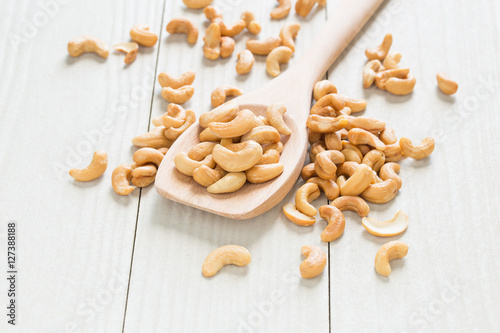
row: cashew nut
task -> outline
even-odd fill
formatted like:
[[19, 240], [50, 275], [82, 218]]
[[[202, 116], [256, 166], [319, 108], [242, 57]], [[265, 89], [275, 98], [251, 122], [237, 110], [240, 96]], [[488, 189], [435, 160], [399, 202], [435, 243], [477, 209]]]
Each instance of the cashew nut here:
[[353, 175], [349, 177], [344, 185], [340, 188], [340, 192], [342, 196], [355, 196], [360, 194], [368, 188], [372, 182], [373, 178], [373, 170], [368, 166], [364, 164], [360, 164], [356, 169]]
[[295, 10], [297, 14], [305, 18], [310, 12], [316, 3], [316, 1], [314, 0], [297, 0], [295, 7]]
[[293, 54], [295, 51], [295, 44], [294, 40], [299, 32], [301, 27], [299, 23], [286, 23], [282, 28], [279, 35], [281, 40], [281, 45], [285, 46], [291, 49]]
[[190, 85], [187, 85], [176, 89], [169, 87], [162, 88], [161, 95], [163, 98], [169, 102], [177, 104], [182, 104], [187, 102], [193, 96], [194, 92], [194, 86]]
[[202, 165], [193, 171], [193, 178], [196, 182], [205, 187], [209, 187], [215, 183], [228, 173], [217, 165], [214, 170], [206, 165]]
[[345, 103], [342, 97], [339, 95], [335, 93], [330, 93], [320, 98], [313, 106], [310, 111], [310, 114], [319, 114], [320, 110], [328, 106], [332, 107], [337, 113], [345, 107]]
[[125, 64], [129, 64], [133, 62], [136, 58], [137, 54], [138, 54], [139, 46], [137, 43], [133, 42], [129, 42], [125, 43], [121, 43], [114, 45], [114, 49], [126, 53], [125, 59], [124, 60]]
[[283, 150], [283, 146], [282, 142], [278, 142], [274, 143], [268, 144], [263, 147], [263, 151], [264, 153], [272, 149], [277, 151], [280, 155], [281, 154]]
[[155, 149], [151, 148], [142, 148], [138, 150], [133, 154], [133, 160], [136, 164], [137, 166], [141, 166], [146, 164], [148, 163], [152, 163], [157, 166], [158, 168], [164, 156], [162, 153]]
[[201, 161], [197, 161], [190, 158], [188, 156], [186, 153], [182, 152], [177, 154], [174, 158], [174, 163], [178, 171], [187, 176], [192, 176], [195, 169], [196, 169], [202, 165], [206, 165], [210, 168], [214, 168], [215, 166], [213, 155], [208, 155]]
[[338, 97], [342, 99], [346, 108], [347, 106], [351, 111], [353, 113], [359, 112], [365, 110], [367, 105], [367, 104], [366, 100], [362, 99], [357, 99], [349, 97], [342, 95], [338, 95]]
[[361, 193], [361, 197], [368, 202], [380, 204], [386, 203], [392, 200], [396, 195], [398, 191], [398, 186], [396, 182], [392, 179], [388, 179], [381, 182], [369, 185], [367, 189]]
[[262, 149], [261, 145], [254, 141], [251, 140], [236, 144], [232, 144], [227, 147], [217, 144], [214, 148], [212, 152], [215, 162], [228, 172], [236, 172], [248, 170], [259, 162], [262, 156]]
[[401, 53], [397, 52], [390, 52], [386, 57], [383, 62], [383, 67], [386, 69], [393, 69], [398, 68], [398, 65], [402, 57]]
[[182, 0], [185, 5], [189, 8], [194, 9], [200, 9], [207, 6], [211, 4], [213, 0]]
[[109, 54], [108, 48], [104, 42], [98, 38], [86, 35], [82, 35], [84, 36], [78, 37], [73, 39], [68, 42], [68, 51], [69, 55], [73, 57], [77, 57], [84, 53], [91, 52], [89, 53], [94, 53], [98, 55], [103, 58], [107, 58]]
[[207, 191], [210, 193], [218, 194], [235, 192], [241, 188], [245, 184], [246, 180], [246, 176], [244, 172], [229, 172], [219, 180], [207, 188]]
[[123, 164], [117, 167], [113, 170], [112, 177], [112, 185], [115, 192], [120, 195], [127, 195], [131, 193], [136, 187], [129, 185], [132, 177], [132, 170], [130, 165]]
[[379, 138], [384, 144], [389, 145], [393, 144], [397, 142], [397, 138], [395, 134], [393, 129], [389, 127], [386, 127], [385, 129], [380, 132]]
[[92, 161], [90, 163], [86, 168], [82, 169], [70, 169], [69, 174], [71, 177], [77, 181], [84, 182], [90, 181], [98, 178], [104, 173], [107, 168], [108, 161], [108, 157], [106, 153], [102, 151], [96, 151], [93, 155]]
[[319, 177], [323, 179], [334, 179], [336, 176], [337, 167], [335, 166], [338, 164], [344, 163], [345, 159], [344, 155], [340, 152], [335, 150], [327, 150], [316, 155], [315, 163], [315, 170]]
[[383, 245], [378, 251], [375, 258], [375, 269], [377, 273], [383, 276], [389, 276], [391, 273], [391, 267], [389, 262], [394, 259], [402, 258], [406, 256], [409, 248], [408, 245], [401, 241], [393, 241]]
[[349, 210], [357, 213], [361, 217], [367, 216], [370, 210], [369, 205], [361, 198], [357, 196], [340, 196], [329, 204], [337, 208], [341, 211]]
[[207, 59], [214, 60], [218, 59], [220, 55], [221, 33], [220, 27], [218, 23], [215, 22], [210, 24], [205, 33], [206, 35], [204, 40], [204, 44], [203, 49], [204, 55]]
[[325, 144], [327, 149], [330, 150], [342, 150], [342, 143], [340, 135], [338, 132], [330, 132], [332, 133], [327, 133], [325, 136]]
[[413, 145], [410, 139], [406, 138], [401, 138], [399, 141], [399, 145], [401, 148], [404, 155], [412, 158], [416, 160], [422, 159], [430, 155], [433, 151], [435, 146], [435, 142], [433, 138], [427, 137], [417, 146]]
[[375, 81], [376, 86], [380, 89], [385, 90], [386, 90], [386, 85], [387, 81], [391, 78], [398, 78], [403, 79], [408, 77], [409, 73], [409, 69], [407, 68], [395, 68], [397, 69], [393, 69], [380, 71], [376, 74]]
[[197, 42], [199, 31], [195, 24], [190, 20], [186, 18], [173, 18], [167, 25], [166, 29], [168, 33], [173, 34], [179, 33], [186, 34], [188, 43], [193, 44]]
[[241, 142], [251, 140], [255, 141], [260, 144], [265, 144], [279, 142], [281, 138], [279, 133], [274, 127], [265, 125], [263, 126], [259, 126], [252, 129], [247, 133], [241, 137]]
[[410, 94], [413, 90], [416, 83], [416, 79], [411, 73], [405, 78], [401, 78], [393, 77], [388, 79], [385, 84], [385, 89], [389, 92], [395, 95], [405, 95]]
[[315, 163], [316, 157], [319, 153], [326, 151], [325, 141], [319, 141], [311, 145], [310, 151], [309, 154], [311, 162]]
[[344, 149], [340, 151], [344, 156], [345, 157], [345, 161], [350, 161], [355, 162], [359, 164], [362, 160], [360, 156], [361, 154], [360, 152], [358, 155], [357, 151], [356, 151], [352, 149]]
[[132, 171], [132, 178], [148, 177], [152, 177], [156, 175], [157, 171], [157, 166], [156, 166], [152, 164], [145, 164], [147, 165], [143, 165], [135, 167]]
[[267, 118], [271, 126], [272, 126], [277, 129], [279, 133], [284, 135], [288, 135], [292, 134], [290, 129], [285, 123], [283, 119], [283, 114], [286, 113], [286, 109], [285, 105], [281, 104], [272, 104], [274, 105], [270, 105], [267, 109]]
[[255, 61], [255, 59], [251, 51], [247, 50], [243, 50], [238, 53], [237, 58], [238, 60], [236, 66], [236, 72], [241, 75], [249, 73], [251, 70]]
[[308, 118], [306, 124], [309, 129], [316, 132], [321, 133], [328, 133], [335, 132], [347, 126], [349, 122], [344, 116], [340, 116], [335, 118], [329, 117], [325, 117], [314, 114], [311, 114]]
[[361, 163], [362, 163], [370, 167], [373, 171], [378, 172], [384, 164], [385, 162], [385, 156], [383, 152], [378, 150], [371, 150], [364, 156]]
[[353, 175], [359, 165], [359, 163], [351, 161], [346, 161], [338, 166], [337, 171], [337, 176], [341, 176], [342, 175], [347, 176], [349, 177]]
[[313, 90], [313, 95], [315, 100], [318, 101], [325, 96], [329, 94], [335, 94], [337, 93], [337, 89], [335, 85], [332, 82], [328, 80], [322, 80], [315, 83]]
[[279, 5], [271, 11], [270, 16], [274, 19], [280, 19], [285, 18], [289, 14], [291, 7], [291, 0], [277, 0], [279, 3]]
[[247, 29], [250, 33], [255, 35], [259, 34], [262, 28], [261, 27], [260, 23], [257, 22], [253, 13], [249, 11], [244, 11], [241, 16], [241, 18], [245, 23]]
[[164, 134], [165, 128], [164, 126], [159, 126], [146, 133], [142, 135], [137, 136], [132, 139], [132, 143], [136, 146], [141, 148], [146, 147], [154, 148], [156, 149], [166, 147], [170, 147], [172, 144], [174, 142], [166, 138]]
[[215, 147], [216, 143], [214, 142], [201, 142], [196, 145], [187, 153], [188, 157], [194, 160], [200, 161], [213, 152], [213, 148]]
[[227, 96], [239, 96], [243, 94], [243, 91], [242, 91], [238, 88], [234, 86], [228, 85], [225, 85], [218, 87], [212, 92], [211, 97], [211, 102], [213, 107], [217, 107], [225, 103]]
[[305, 181], [306, 181], [312, 177], [317, 176], [318, 176], [315, 170], [315, 163], [310, 163], [302, 168], [301, 173], [301, 178]]
[[196, 119], [196, 114], [191, 110], [186, 110], [186, 119], [183, 125], [177, 128], [172, 127], [165, 129], [164, 134], [166, 138], [173, 141], [175, 140], [182, 134], [193, 124], [195, 123]]
[[[209, 254], [206, 258], [202, 266], [202, 272], [203, 276], [208, 277], [214, 276], [223, 266], [231, 264], [238, 266], [244, 266], [248, 265], [251, 261], [251, 256], [248, 250], [242, 246], [234, 245], [226, 245], [216, 249]], [[187, 0], [182, 0], [186, 3]]]
[[195, 74], [194, 70], [190, 70], [186, 72], [177, 77], [175, 77], [167, 73], [160, 73], [158, 77], [158, 81], [160, 85], [164, 88], [166, 87], [170, 87], [174, 89], [176, 89], [180, 88], [184, 86], [190, 85], [194, 82], [195, 78]]
[[264, 40], [253, 40], [251, 39], [247, 40], [246, 45], [247, 49], [251, 52], [256, 55], [267, 55], [273, 50], [281, 45], [281, 39], [277, 37], [269, 37]]
[[380, 178], [385, 181], [386, 180], [391, 179], [397, 183], [397, 187], [399, 191], [402, 185], [402, 179], [397, 174], [397, 172], [399, 172], [401, 166], [399, 164], [390, 162], [383, 165], [380, 170]]
[[359, 147], [358, 148], [362, 154], [364, 156], [369, 153], [372, 149], [370, 146], [366, 145], [358, 145], [355, 147]]
[[152, 184], [155, 180], [155, 176], [143, 176], [139, 177], [132, 177], [131, 181], [133, 185], [137, 186], [138, 187], [146, 187]]
[[400, 234], [406, 230], [408, 226], [408, 217], [402, 210], [398, 210], [392, 219], [385, 221], [381, 222], [374, 218], [366, 217], [362, 218], [362, 224], [365, 229], [371, 234], [377, 236], [384, 237], [388, 237], [395, 236]]
[[238, 106], [234, 101], [230, 101], [218, 107], [209, 112], [207, 112], [201, 115], [199, 120], [200, 126], [204, 127], [204, 128], [208, 127], [210, 123], [215, 122], [227, 122], [233, 120], [236, 116], [239, 110]]
[[333, 206], [329, 205], [324, 205], [319, 208], [320, 217], [327, 221], [328, 225], [323, 231], [321, 235], [321, 240], [324, 242], [330, 242], [335, 240], [340, 237], [343, 233], [345, 228], [345, 219], [343, 213], [337, 208]]
[[366, 64], [363, 70], [363, 87], [365, 88], [369, 88], [373, 83], [375, 81], [376, 75], [379, 71], [384, 69], [379, 59], [375, 59], [366, 63]]
[[147, 47], [151, 47], [155, 45], [158, 39], [158, 35], [148, 30], [150, 29], [149, 25], [143, 24], [138, 24], [133, 27], [130, 32], [130, 36], [132, 40], [138, 43], [139, 45]]
[[269, 75], [276, 77], [281, 73], [280, 64], [288, 63], [293, 53], [291, 49], [285, 46], [279, 46], [271, 51], [268, 55], [266, 59], [266, 70]]
[[450, 79], [445, 73], [441, 72], [439, 72], [436, 76], [437, 82], [439, 87], [441, 91], [447, 95], [452, 95], [456, 93], [458, 89], [458, 83]]
[[353, 128], [360, 128], [373, 133], [377, 133], [383, 131], [385, 128], [385, 122], [374, 118], [366, 117], [362, 116], [356, 117], [349, 116], [348, 118], [349, 122], [348, 126], [346, 128], [349, 130]]
[[[165, 127], [167, 129], [174, 127], [176, 128], [181, 126], [186, 123], [186, 121], [188, 114], [186, 110], [180, 105], [174, 103], [170, 103], [167, 108], [167, 113], [162, 116], [161, 119], [162, 123]], [[191, 116], [192, 111], [191, 110], [190, 115]]]
[[346, 181], [346, 177], [343, 175], [340, 176], [339, 175], [336, 181], [337, 184], [339, 188], [343, 187], [345, 185]]
[[221, 36], [226, 36], [233, 37], [237, 35], [243, 31], [245, 29], [246, 25], [245, 21], [241, 20], [241, 19], [231, 26], [226, 25], [224, 21], [222, 19], [218, 18], [213, 21], [219, 25], [221, 33]]
[[278, 163], [280, 158], [280, 155], [277, 150], [271, 149], [263, 153], [263, 154], [260, 161], [256, 165], [271, 164]]
[[308, 130], [308, 142], [311, 144], [313, 144], [320, 141], [323, 141], [323, 138], [324, 134], [322, 133], [315, 132], [309, 129]]
[[303, 226], [308, 226], [313, 225], [316, 221], [315, 217], [311, 217], [304, 214], [298, 211], [295, 206], [291, 203], [287, 203], [283, 208], [283, 211], [286, 217], [292, 222], [298, 225]]
[[221, 11], [216, 7], [212, 6], [208, 6], [204, 8], [204, 13], [207, 19], [211, 21], [215, 20], [216, 18], [223, 19], [223, 15]]
[[272, 164], [266, 164], [256, 165], [245, 171], [246, 176], [247, 180], [251, 183], [261, 183], [266, 182], [275, 178], [282, 174], [284, 169], [284, 163], [274, 163]]
[[379, 150], [385, 150], [386, 146], [379, 138], [371, 133], [360, 128], [354, 128], [348, 131], [348, 138], [349, 142], [355, 145], [362, 144], [366, 144]]
[[234, 119], [228, 122], [213, 122], [209, 123], [209, 127], [214, 134], [220, 138], [231, 138], [243, 135], [252, 129], [254, 124], [254, 118], [255, 116], [252, 111], [246, 109], [239, 111]]
[[314, 183], [318, 185], [320, 189], [324, 192], [328, 200], [332, 200], [336, 199], [339, 195], [339, 188], [335, 181], [333, 180], [326, 180], [319, 177], [312, 177], [308, 179], [306, 183]]
[[301, 254], [306, 258], [299, 267], [301, 276], [306, 279], [313, 278], [321, 274], [325, 267], [327, 262], [327, 258], [324, 251], [318, 247], [306, 245], [301, 248]]
[[224, 35], [221, 39], [220, 54], [221, 58], [226, 58], [231, 56], [234, 50], [235, 44], [235, 42], [233, 38], [225, 36]]
[[299, 188], [296, 193], [295, 198], [295, 205], [298, 210], [302, 213], [309, 216], [314, 217], [317, 213], [317, 209], [309, 203], [311, 202], [319, 197], [320, 193], [319, 186], [314, 183], [306, 183]]
[[220, 138], [213, 133], [210, 128], [205, 128], [201, 133], [200, 131], [199, 138], [200, 142], [205, 142], [209, 141], [212, 142], [216, 142], [220, 140]]
[[395, 144], [386, 145], [386, 149], [383, 151], [385, 155], [385, 159], [386, 163], [389, 162], [397, 162], [401, 159], [403, 155], [402, 150], [399, 144], [395, 143]]
[[365, 50], [365, 54], [369, 60], [372, 60], [377, 59], [381, 61], [386, 57], [392, 44], [392, 34], [386, 34], [383, 40], [382, 44], [374, 48], [368, 48]]

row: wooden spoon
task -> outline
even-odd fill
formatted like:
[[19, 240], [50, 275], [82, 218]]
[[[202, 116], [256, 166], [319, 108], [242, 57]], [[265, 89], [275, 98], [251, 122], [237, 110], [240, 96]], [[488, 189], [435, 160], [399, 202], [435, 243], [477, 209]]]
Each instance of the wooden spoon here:
[[280, 160], [285, 166], [283, 174], [268, 182], [260, 184], [247, 183], [237, 192], [226, 194], [209, 194], [205, 188], [198, 184], [190, 177], [184, 175], [177, 171], [174, 164], [174, 156], [181, 152], [187, 152], [199, 142], [198, 136], [202, 129], [197, 123], [190, 127], [172, 146], [163, 159], [156, 176], [155, 186], [159, 194], [171, 200], [196, 208], [233, 219], [247, 219], [266, 212], [280, 202], [290, 190], [296, 181], [304, 164], [308, 143], [306, 121], [311, 105], [312, 86], [321, 78], [334, 61], [360, 30], [384, 0], [343, 0], [334, 12], [333, 17], [329, 19], [306, 53], [302, 56], [297, 64], [257, 90], [234, 99], [240, 105], [240, 109], [250, 109], [257, 115], [266, 115], [267, 106], [276, 103], [284, 104], [287, 109], [284, 120], [293, 132], [284, 143], [284, 148]]

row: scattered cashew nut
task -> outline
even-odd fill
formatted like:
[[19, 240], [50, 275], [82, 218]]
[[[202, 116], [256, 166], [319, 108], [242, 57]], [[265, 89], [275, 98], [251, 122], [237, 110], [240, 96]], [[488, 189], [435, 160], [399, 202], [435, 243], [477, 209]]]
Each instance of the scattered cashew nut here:
[[296, 193], [295, 198], [295, 205], [297, 209], [302, 213], [309, 216], [314, 217], [317, 213], [317, 209], [309, 203], [311, 202], [319, 197], [320, 193], [319, 186], [314, 183], [306, 183], [299, 188]]
[[[248, 250], [242, 246], [234, 245], [226, 245], [216, 249], [209, 254], [206, 258], [202, 266], [202, 272], [203, 276], [208, 277], [214, 276], [223, 266], [231, 264], [238, 266], [244, 266], [248, 265], [251, 261], [251, 256]], [[182, 0], [186, 3], [187, 0]]]
[[255, 59], [251, 51], [250, 51], [246, 49], [238, 53], [237, 58], [238, 60], [236, 66], [236, 72], [241, 75], [249, 73], [251, 70], [255, 61]]
[[365, 50], [365, 54], [369, 60], [372, 60], [377, 59], [381, 61], [386, 57], [392, 44], [392, 34], [386, 34], [382, 43], [382, 44], [374, 48], [369, 48]]
[[102, 151], [96, 151], [93, 155], [92, 161], [90, 163], [86, 168], [82, 169], [76, 169], [74, 168], [69, 171], [70, 176], [77, 181], [84, 182], [90, 181], [98, 178], [104, 173], [107, 168], [108, 161], [108, 157], [106, 153]]
[[186, 34], [188, 43], [195, 44], [197, 41], [199, 33], [198, 29], [194, 23], [190, 20], [186, 18], [173, 18], [167, 25], [166, 29], [168, 33], [173, 34], [177, 34], [179, 33]]
[[123, 164], [117, 167], [113, 170], [112, 177], [112, 185], [115, 192], [120, 195], [127, 195], [131, 193], [136, 187], [129, 185], [132, 178], [132, 170], [130, 165]]
[[195, 72], [192, 70], [185, 72], [177, 77], [171, 75], [163, 72], [159, 74], [158, 79], [159, 84], [164, 88], [169, 87], [176, 89], [180, 88], [184, 86], [190, 85], [194, 82], [195, 78]]
[[345, 228], [345, 219], [343, 213], [337, 208], [333, 206], [329, 205], [324, 205], [319, 208], [320, 217], [327, 221], [328, 225], [324, 230], [321, 235], [321, 240], [324, 242], [330, 242], [335, 240], [340, 237], [343, 233]]
[[266, 59], [266, 70], [268, 74], [274, 77], [278, 76], [281, 72], [280, 65], [286, 63], [288, 63], [291, 58], [293, 51], [289, 47], [283, 46], [279, 46], [271, 51], [268, 55]]
[[103, 58], [107, 58], [109, 54], [109, 50], [105, 43], [101, 40], [95, 37], [87, 35], [82, 35], [84, 36], [78, 37], [73, 39], [68, 42], [68, 51], [69, 55], [73, 57], [77, 57], [84, 53], [91, 52], [89, 53], [94, 53], [98, 55]]
[[279, 3], [279, 5], [271, 11], [270, 16], [274, 19], [280, 19], [285, 18], [289, 14], [291, 7], [291, 0], [277, 0]]
[[385, 237], [390, 237], [398, 235], [402, 233], [407, 229], [408, 225], [408, 217], [403, 211], [399, 210], [395, 214], [393, 218], [389, 220], [381, 222], [374, 218], [366, 217], [362, 218], [362, 224], [365, 229], [371, 234], [376, 236]]
[[129, 64], [133, 62], [136, 58], [137, 54], [138, 54], [139, 46], [137, 43], [133, 42], [129, 42], [125, 43], [121, 43], [114, 45], [114, 49], [126, 53], [125, 59], [124, 60], [125, 64]]
[[225, 85], [223, 86], [218, 87], [212, 92], [211, 97], [211, 102], [213, 107], [217, 107], [225, 103], [227, 96], [239, 96], [243, 94], [243, 91], [238, 88], [234, 86], [229, 85]]
[[291, 49], [293, 54], [295, 51], [295, 44], [294, 40], [299, 32], [301, 27], [299, 23], [286, 23], [282, 28], [279, 35], [281, 40], [281, 45], [285, 46]]
[[313, 225], [316, 221], [315, 217], [311, 217], [302, 213], [297, 210], [294, 204], [290, 203], [288, 203], [283, 207], [283, 211], [286, 217], [292, 222], [298, 225], [303, 226], [308, 226]]
[[326, 255], [324, 251], [318, 247], [306, 245], [301, 248], [302, 255], [306, 258], [299, 267], [301, 276], [306, 279], [313, 278], [317, 276], [322, 273], [326, 265], [327, 261]]
[[412, 158], [418, 160], [422, 159], [430, 155], [433, 151], [435, 146], [435, 142], [433, 138], [427, 137], [417, 146], [413, 145], [410, 139], [406, 138], [400, 138], [399, 145], [404, 155]]
[[445, 73], [441, 72], [439, 72], [436, 76], [437, 82], [439, 87], [441, 91], [447, 95], [452, 95], [456, 93], [458, 89], [458, 83], [450, 79]]
[[136, 42], [140, 45], [147, 47], [151, 47], [155, 45], [158, 39], [158, 35], [148, 30], [150, 29], [149, 25], [143, 24], [138, 24], [133, 27], [130, 32], [130, 36], [132, 40]]
[[409, 248], [408, 245], [401, 241], [393, 241], [383, 245], [378, 251], [375, 258], [375, 269], [377, 273], [383, 276], [389, 276], [391, 273], [391, 267], [389, 262], [394, 259], [402, 258], [406, 256]]

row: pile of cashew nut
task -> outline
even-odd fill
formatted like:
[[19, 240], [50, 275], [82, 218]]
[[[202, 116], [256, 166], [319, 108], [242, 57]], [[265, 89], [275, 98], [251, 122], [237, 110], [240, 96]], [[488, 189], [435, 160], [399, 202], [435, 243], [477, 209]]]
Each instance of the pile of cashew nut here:
[[247, 109], [240, 110], [238, 105], [234, 101], [229, 101], [200, 116], [199, 123], [204, 130], [199, 134], [200, 142], [188, 152], [178, 153], [174, 158], [174, 164], [179, 172], [194, 179], [200, 185], [206, 187], [209, 193], [230, 193], [239, 190], [247, 181], [251, 183], [263, 183], [278, 177], [284, 171], [284, 164], [279, 162], [283, 146], [280, 135], [290, 135], [291, 131], [283, 120], [283, 114], [287, 111], [283, 105], [270, 105], [267, 110], [267, 117], [257, 116], [251, 111]]

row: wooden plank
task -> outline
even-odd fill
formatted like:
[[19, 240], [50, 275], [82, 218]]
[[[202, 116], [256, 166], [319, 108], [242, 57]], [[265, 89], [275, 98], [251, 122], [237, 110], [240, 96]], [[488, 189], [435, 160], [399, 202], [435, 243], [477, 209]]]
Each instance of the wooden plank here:
[[[89, 0], [84, 2], [50, 1], [39, 2], [20, 1], [3, 4], [0, 21], [2, 35], [7, 37], [0, 40], [1, 101], [0, 132], [0, 166], [4, 175], [2, 179], [3, 190], [0, 195], [1, 233], [6, 232], [7, 222], [12, 220], [18, 223], [18, 330], [25, 332], [118, 332], [122, 327], [138, 202], [139, 190], [127, 197], [120, 197], [113, 192], [110, 182], [112, 169], [120, 163], [131, 162], [132, 152], [130, 138], [146, 130], [149, 116], [157, 48], [142, 49], [132, 66], [124, 67], [124, 55], [111, 52], [107, 60], [88, 54], [76, 59], [68, 57], [66, 48], [68, 40], [83, 34], [94, 35], [104, 40], [110, 48], [114, 43], [129, 41], [129, 30], [135, 23], [151, 23], [153, 31], [160, 32], [163, 1], [122, 2]], [[75, 183], [66, 176], [70, 167], [85, 167], [90, 161], [94, 149], [101, 149], [109, 153], [109, 166], [103, 178], [87, 183]], [[3, 296], [8, 285], [3, 277], [0, 284]], [[0, 331], [8, 330], [6, 320], [2, 318]], [[6, 247], [2, 237], [1, 257], [3, 262]], [[31, 24], [36, 29], [28, 34]]]
[[[153, 188], [144, 189], [140, 210], [125, 328], [125, 332], [150, 331], [191, 332], [263, 332], [304, 331], [327, 332], [329, 327], [328, 298], [328, 276], [325, 272], [319, 279], [301, 280], [298, 268], [303, 259], [300, 254], [300, 247], [306, 244], [319, 245], [327, 252], [327, 244], [320, 244], [319, 235], [324, 225], [319, 224], [311, 228], [302, 228], [286, 220], [281, 211], [284, 203], [293, 202], [293, 196], [300, 183], [274, 210], [248, 221], [234, 221], [183, 206], [159, 197]], [[178, 74], [190, 69], [196, 70], [195, 95], [186, 105], [199, 115], [210, 110], [210, 93], [221, 84], [234, 84], [246, 91], [250, 91], [271, 79], [265, 72], [265, 57], [258, 57], [251, 74], [239, 77], [235, 72], [236, 54], [245, 47], [246, 40], [252, 36], [246, 33], [238, 37], [235, 52], [230, 59], [211, 61], [203, 58], [201, 39], [207, 24], [201, 11], [186, 10], [179, 2], [168, 2], [165, 11], [165, 23], [174, 17], [185, 16], [195, 21], [200, 28], [200, 38], [195, 46], [188, 45], [184, 36], [169, 36], [162, 40], [158, 70]], [[233, 8], [229, 2], [215, 1], [213, 5], [222, 7], [226, 22], [233, 23], [245, 8], [253, 11], [263, 27], [261, 38], [277, 34], [284, 22], [298, 21], [303, 24], [297, 40], [297, 51], [291, 63], [296, 62], [325, 22], [325, 9], [317, 9], [305, 21], [296, 17], [293, 10], [288, 18], [282, 21], [270, 21], [269, 14], [275, 3], [262, 1], [248, 2], [236, 1]], [[252, 255], [252, 263], [244, 268], [226, 267], [214, 278], [204, 278], [201, 274], [201, 266], [206, 256], [215, 248], [232, 243], [247, 247]], [[152, 116], [157, 116], [165, 112], [167, 104], [160, 96], [160, 87], [156, 85]], [[326, 203], [325, 197], [314, 204]]]
[[[499, 261], [489, 255], [500, 251], [496, 236], [500, 230], [499, 217], [493, 203], [498, 196], [499, 181], [496, 163], [488, 147], [496, 147], [500, 141], [496, 126], [499, 122], [498, 105], [499, 76], [497, 62], [488, 60], [496, 57], [499, 47], [493, 27], [499, 6], [488, 1], [466, 2], [443, 1], [439, 3], [398, 1], [389, 1], [329, 72], [329, 76], [343, 94], [368, 99], [368, 107], [364, 115], [381, 119], [394, 128], [398, 137], [404, 136], [417, 141], [429, 136], [436, 138], [436, 150], [429, 159], [419, 161], [405, 160], [402, 164], [403, 187], [394, 202], [383, 205], [371, 205], [371, 216], [384, 220], [390, 218], [400, 208], [411, 218], [408, 230], [402, 236], [385, 239], [367, 234], [355, 213], [346, 213], [346, 229], [342, 237], [331, 244], [331, 310], [332, 332], [366, 331], [389, 332], [499, 331], [500, 323], [496, 314], [500, 311]], [[364, 90], [361, 86], [361, 72], [366, 61], [364, 48], [378, 45], [388, 31], [394, 35], [393, 49], [403, 54], [401, 66], [408, 66], [418, 79], [416, 87], [411, 96], [398, 97], [373, 88]], [[407, 257], [392, 264], [393, 272], [389, 278], [380, 277], [373, 269], [374, 258], [379, 246], [395, 238], [407, 242], [410, 248]], [[448, 97], [438, 91], [434, 75], [442, 70], [459, 82], [460, 88], [456, 96]], [[328, 10], [333, 11], [335, 1], [330, 1]]]

